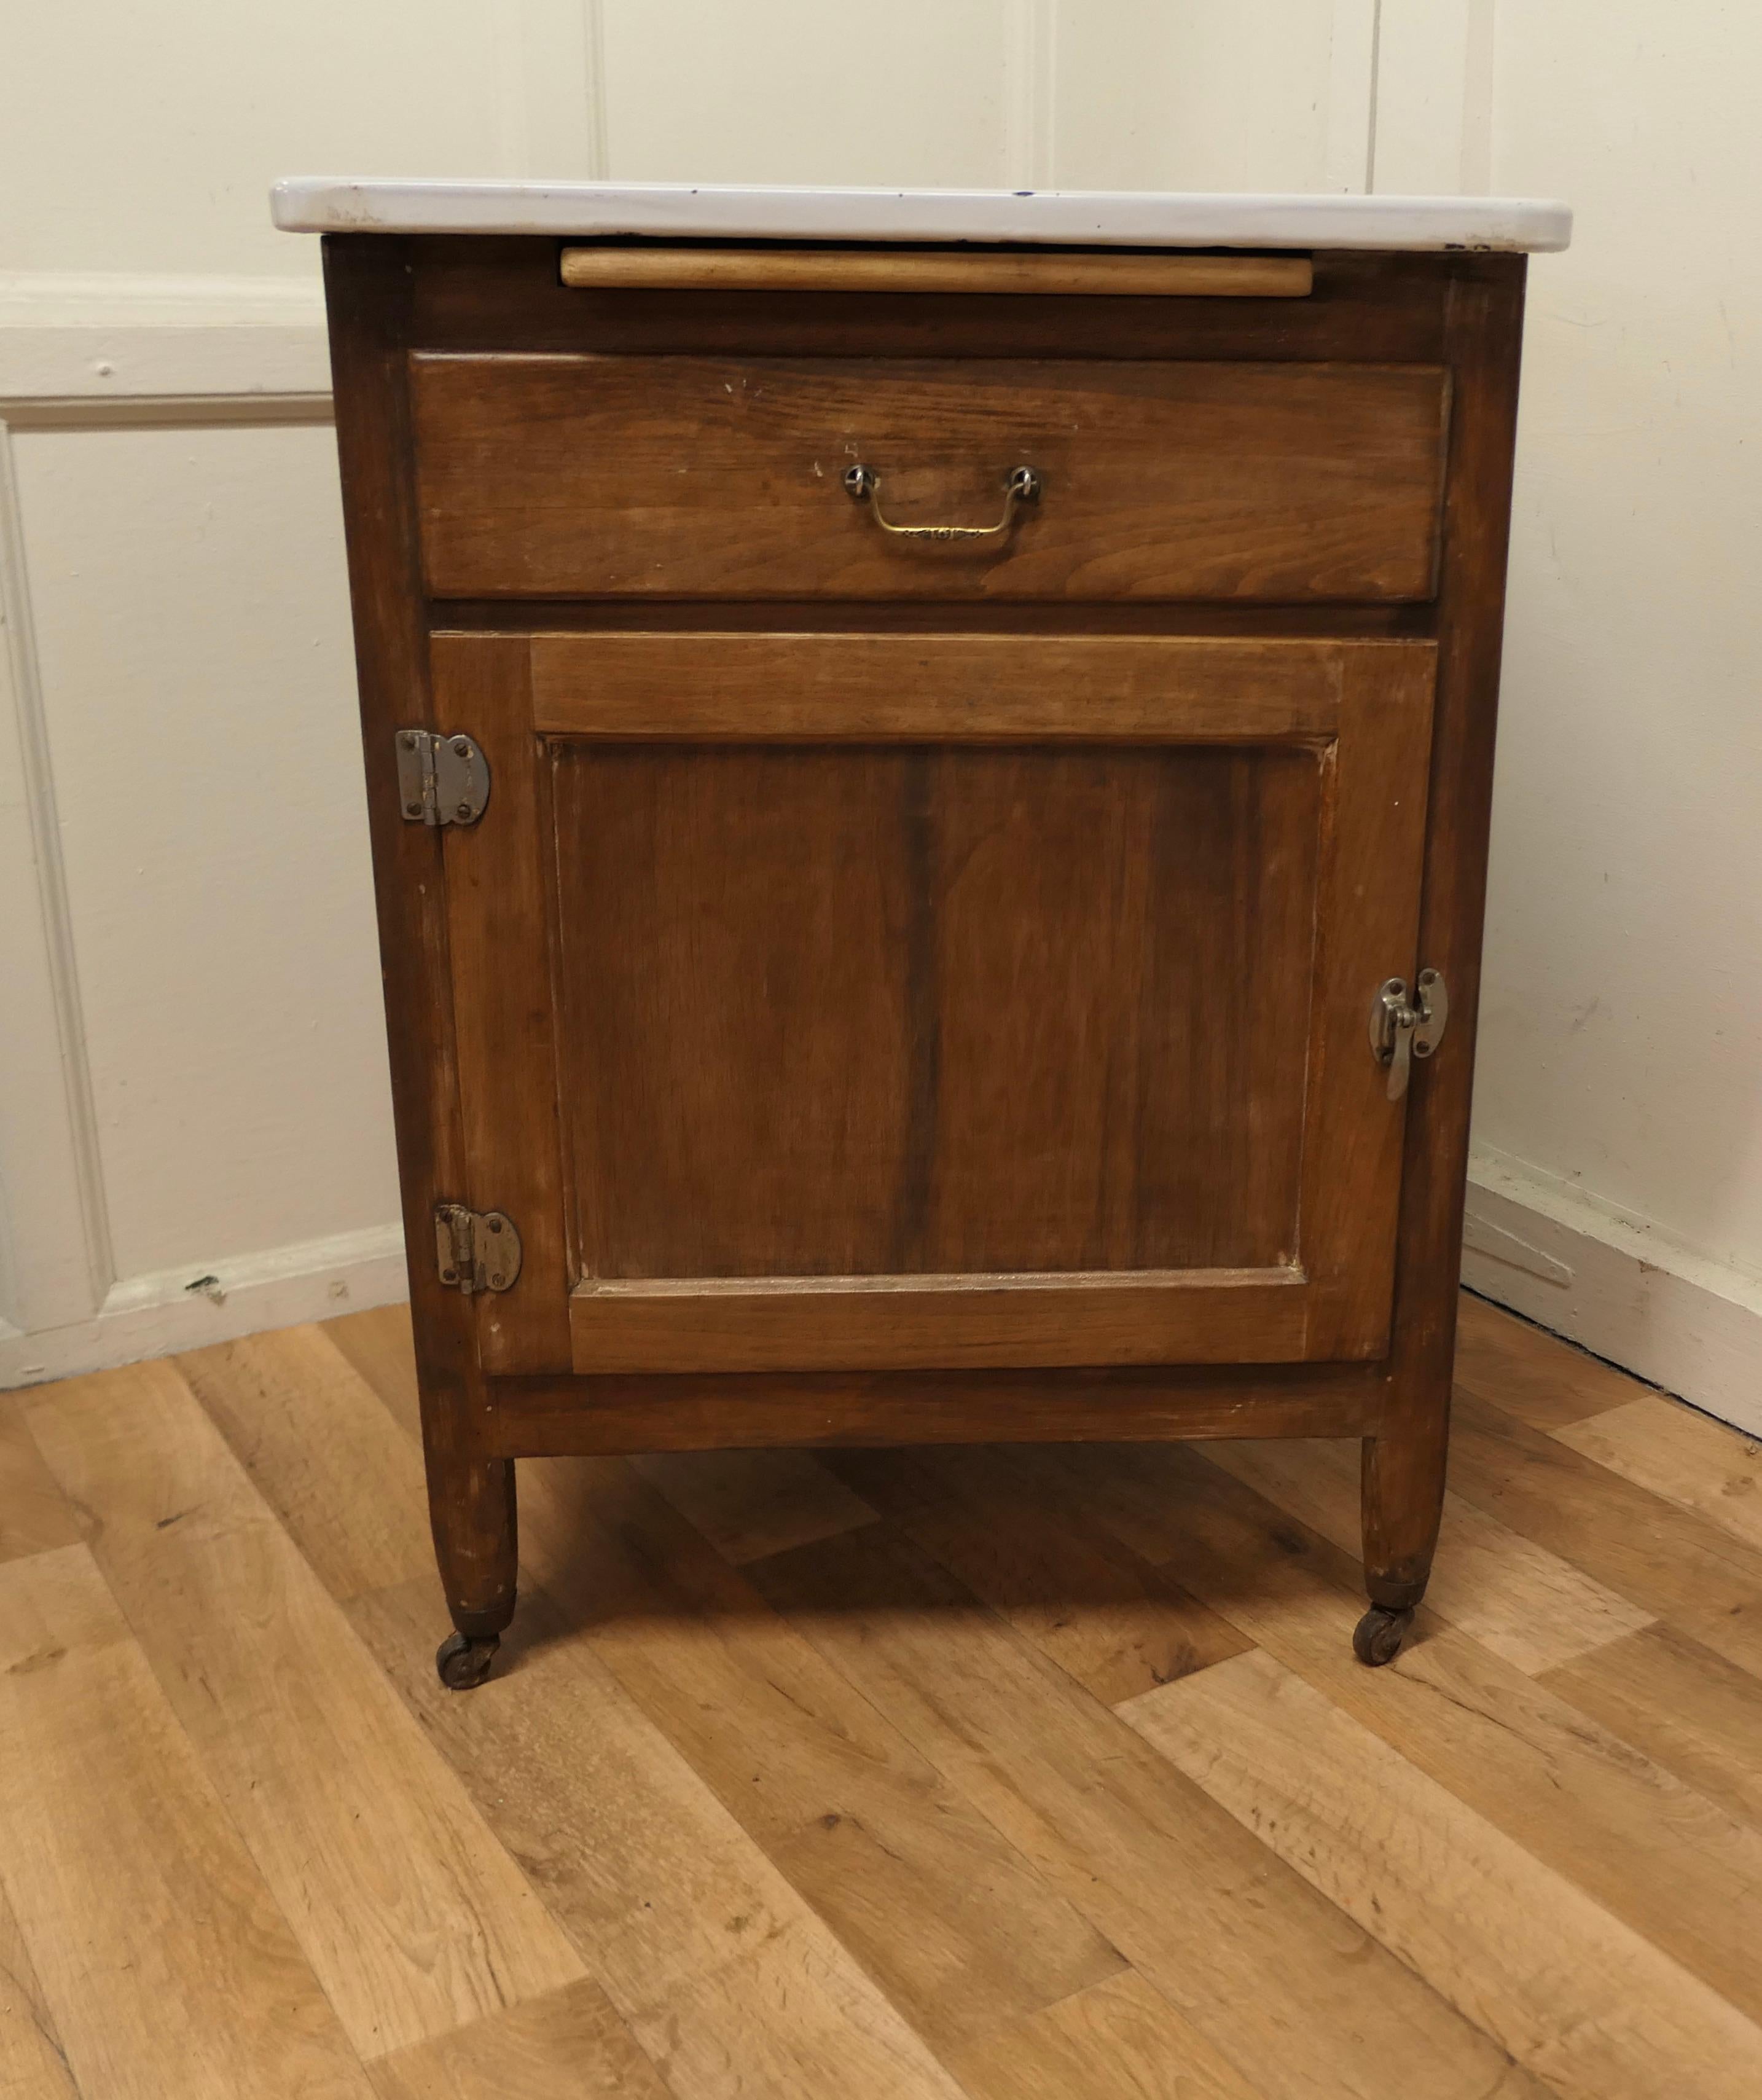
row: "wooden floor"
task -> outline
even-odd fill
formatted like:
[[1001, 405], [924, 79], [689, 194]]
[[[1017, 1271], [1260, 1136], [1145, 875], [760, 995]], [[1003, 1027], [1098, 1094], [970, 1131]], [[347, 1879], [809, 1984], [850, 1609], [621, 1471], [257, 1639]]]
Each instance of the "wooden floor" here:
[[444, 1617], [430, 1560], [405, 1317], [375, 1312], [0, 1399], [0, 2095], [273, 2100], [278, 2098], [763, 2100], [1755, 2100], [1762, 2092], [1762, 1490], [1755, 1445], [1519, 1323], [1466, 1301], [1451, 1498], [1429, 1608], [1393, 1668], [1354, 1664], [1356, 1447], [1343, 1445], [741, 1455], [522, 1464], [523, 1600], [494, 1679], [475, 1694], [439, 1691], [431, 1661]]

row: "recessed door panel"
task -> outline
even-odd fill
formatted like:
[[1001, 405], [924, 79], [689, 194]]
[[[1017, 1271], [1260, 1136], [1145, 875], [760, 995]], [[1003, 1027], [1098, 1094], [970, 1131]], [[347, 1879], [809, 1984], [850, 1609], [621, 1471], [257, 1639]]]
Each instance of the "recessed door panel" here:
[[[564, 1015], [561, 1096], [581, 1207], [584, 1271], [598, 1277], [866, 1274], [1282, 1266], [1296, 1248], [1323, 759], [1318, 749], [643, 747], [559, 743], [554, 761]], [[1283, 1027], [1265, 1026], [1256, 987], [1293, 987]]]

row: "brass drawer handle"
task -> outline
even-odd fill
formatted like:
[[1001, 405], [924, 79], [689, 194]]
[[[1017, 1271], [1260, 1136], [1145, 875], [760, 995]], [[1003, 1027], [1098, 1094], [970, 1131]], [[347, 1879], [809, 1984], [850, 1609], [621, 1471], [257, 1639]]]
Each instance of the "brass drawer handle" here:
[[1028, 466], [1018, 466], [1006, 477], [1004, 513], [996, 524], [989, 526], [947, 525], [903, 525], [888, 521], [879, 508], [880, 479], [872, 469], [859, 464], [851, 466], [843, 477], [844, 486], [855, 501], [869, 500], [876, 522], [887, 534], [904, 538], [942, 542], [969, 540], [1005, 535], [1010, 527], [1018, 503], [1036, 502], [1041, 492], [1040, 477]]

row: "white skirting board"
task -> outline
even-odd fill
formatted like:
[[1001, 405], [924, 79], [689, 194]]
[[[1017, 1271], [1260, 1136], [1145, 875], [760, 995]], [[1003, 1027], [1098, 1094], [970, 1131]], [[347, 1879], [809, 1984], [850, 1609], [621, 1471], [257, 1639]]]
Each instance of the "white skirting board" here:
[[126, 1280], [113, 1287], [99, 1313], [86, 1321], [25, 1335], [0, 1324], [0, 1389], [31, 1385], [237, 1339], [248, 1334], [335, 1316], [404, 1299], [408, 1291], [402, 1229], [395, 1224]]
[[1583, 1192], [1499, 1154], [1477, 1149], [1471, 1162], [1461, 1276], [1468, 1286], [1751, 1434], [1762, 1436], [1762, 1281], [1715, 1262], [1597, 1202]]

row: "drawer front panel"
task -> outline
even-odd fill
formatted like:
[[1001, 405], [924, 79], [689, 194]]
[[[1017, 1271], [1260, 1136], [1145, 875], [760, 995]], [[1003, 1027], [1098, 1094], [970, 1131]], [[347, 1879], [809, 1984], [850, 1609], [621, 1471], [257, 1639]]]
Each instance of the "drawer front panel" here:
[[[411, 364], [426, 580], [436, 597], [619, 596], [1070, 600], [1404, 601], [1432, 595], [1448, 417], [1446, 375], [1428, 366], [418, 354]], [[879, 523], [986, 527], [1000, 522], [1009, 475], [1026, 465], [1040, 477], [1038, 500], [1017, 503], [1006, 532], [953, 540], [899, 537]], [[876, 478], [872, 496], [854, 501], [843, 479], [859, 463]]]

